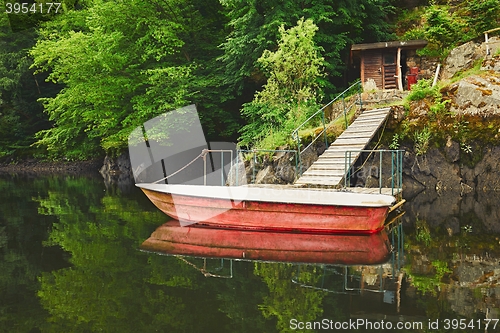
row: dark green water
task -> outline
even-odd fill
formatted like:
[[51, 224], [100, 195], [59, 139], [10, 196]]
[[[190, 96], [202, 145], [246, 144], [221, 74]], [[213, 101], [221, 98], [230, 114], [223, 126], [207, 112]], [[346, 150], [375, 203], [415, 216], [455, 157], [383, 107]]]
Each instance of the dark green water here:
[[[432, 201], [416, 198], [408, 204], [402, 227], [394, 230], [395, 248], [403, 241], [404, 247], [383, 266], [344, 266], [236, 261], [212, 259], [179, 258], [138, 251], [140, 244], [167, 218], [153, 207], [144, 195], [133, 187], [124, 192], [116, 188], [106, 189], [100, 176], [0, 176], [0, 332], [297, 332], [302, 322], [321, 322], [324, 328], [334, 328], [333, 324], [359, 320], [371, 320], [375, 326], [360, 325], [358, 331], [388, 331], [380, 328], [381, 321], [391, 322], [395, 331], [419, 332], [472, 331], [485, 332], [485, 318], [494, 319], [500, 317], [500, 235], [499, 210], [494, 204], [497, 197], [491, 194], [482, 199], [475, 196], [459, 198], [459, 208], [454, 211], [449, 196], [445, 204], [434, 197]], [[421, 322], [423, 328], [395, 329], [398, 322], [412, 323]], [[500, 331], [500, 323], [493, 331], [493, 319], [487, 332]], [[220, 277], [207, 276], [202, 272], [209, 272]], [[487, 203], [478, 209], [479, 201]]]

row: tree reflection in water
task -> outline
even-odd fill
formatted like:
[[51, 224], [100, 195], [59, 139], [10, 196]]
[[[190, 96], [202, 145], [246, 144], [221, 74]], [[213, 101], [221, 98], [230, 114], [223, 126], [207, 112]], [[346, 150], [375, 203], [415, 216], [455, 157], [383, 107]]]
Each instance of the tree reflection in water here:
[[[385, 292], [374, 292], [366, 289], [380, 289], [380, 266], [352, 266], [347, 269], [347, 285], [341, 268], [325, 265], [304, 264], [298, 269], [296, 264], [284, 263], [234, 261], [231, 279], [206, 277], [183, 260], [173, 257], [140, 252], [137, 247], [166, 219], [139, 193], [107, 192], [100, 178], [66, 176], [62, 177], [0, 177], [0, 313], [0, 328], [9, 332], [39, 331], [44, 332], [147, 332], [151, 331], [196, 332], [285, 332], [290, 330], [289, 319], [312, 321], [326, 318], [330, 320], [400, 318], [407, 320], [458, 318], [472, 319], [499, 316], [499, 237], [492, 221], [477, 220], [479, 215], [457, 215], [458, 227], [452, 217], [437, 225], [422, 215], [418, 230], [411, 215], [404, 225], [405, 237], [403, 277], [386, 264], [382, 271]], [[346, 286], [351, 289], [347, 294], [332, 293]], [[401, 280], [399, 301], [397, 290], [397, 282]], [[212, 273], [220, 275], [225, 272], [219, 270]]]

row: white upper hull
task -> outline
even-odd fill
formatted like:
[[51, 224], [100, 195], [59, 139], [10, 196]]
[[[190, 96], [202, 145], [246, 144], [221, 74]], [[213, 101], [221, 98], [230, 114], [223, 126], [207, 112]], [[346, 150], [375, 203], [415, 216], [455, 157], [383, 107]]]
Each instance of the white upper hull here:
[[388, 207], [393, 205], [396, 201], [394, 197], [390, 195], [378, 194], [370, 194], [358, 193], [334, 190], [300, 188], [289, 186], [273, 186], [269, 187], [247, 186], [214, 186], [192, 185], [172, 184], [174, 185], [162, 184], [140, 183], [135, 185], [141, 188], [163, 193], [182, 196], [187, 196], [238, 201], [249, 201], [300, 204], [309, 204], [360, 207]]

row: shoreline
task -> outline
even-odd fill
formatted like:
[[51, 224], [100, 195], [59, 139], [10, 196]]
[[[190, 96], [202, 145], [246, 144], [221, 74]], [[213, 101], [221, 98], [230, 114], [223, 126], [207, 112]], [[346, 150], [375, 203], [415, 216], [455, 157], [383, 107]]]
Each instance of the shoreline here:
[[87, 174], [92, 173], [99, 174], [99, 170], [102, 166], [102, 159], [98, 159], [82, 161], [42, 161], [35, 159], [29, 159], [25, 160], [21, 160], [13, 163], [0, 162], [0, 174], [21, 173], [48, 173], [77, 174]]

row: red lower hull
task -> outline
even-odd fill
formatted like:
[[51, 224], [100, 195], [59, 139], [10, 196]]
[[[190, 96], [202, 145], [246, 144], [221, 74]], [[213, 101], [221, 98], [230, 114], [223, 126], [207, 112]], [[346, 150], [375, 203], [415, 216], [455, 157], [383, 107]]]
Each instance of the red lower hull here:
[[256, 260], [290, 262], [360, 265], [377, 264], [386, 262], [390, 255], [390, 248], [386, 230], [370, 235], [335, 235], [242, 231], [214, 229], [195, 226], [181, 227], [179, 221], [170, 221], [157, 229], [141, 246], [143, 250], [167, 254], [192, 256]]
[[226, 199], [206, 198], [191, 196], [181, 196], [177, 195], [173, 199], [171, 194], [148, 190], [143, 188], [144, 192], [153, 203], [166, 214], [177, 220], [206, 225], [212, 227], [245, 230], [288, 232], [328, 233], [344, 233], [367, 234], [376, 233], [382, 229], [389, 210], [387, 206], [378, 207], [342, 206], [311, 204], [283, 203], [255, 201], [243, 201], [235, 202]]

